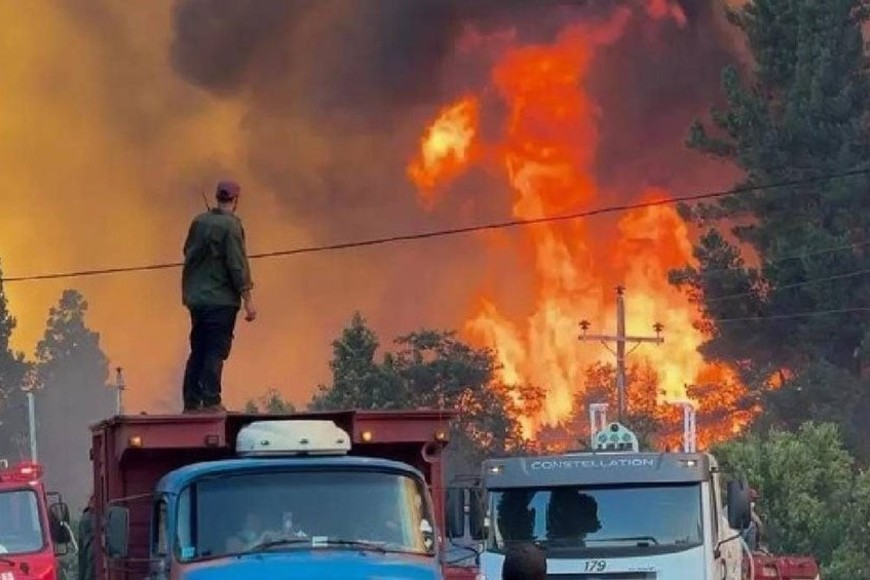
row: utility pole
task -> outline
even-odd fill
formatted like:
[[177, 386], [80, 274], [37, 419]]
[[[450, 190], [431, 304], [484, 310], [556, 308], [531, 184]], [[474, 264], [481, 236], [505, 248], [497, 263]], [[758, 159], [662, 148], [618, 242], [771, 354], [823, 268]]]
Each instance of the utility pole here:
[[683, 451], [686, 453], [693, 453], [697, 451], [696, 416], [695, 406], [690, 402], [681, 402], [674, 404], [683, 408]]
[[591, 324], [586, 319], [580, 322], [582, 333], [578, 339], [582, 341], [588, 341], [595, 340], [600, 341], [610, 350], [608, 342], [616, 342], [616, 382], [618, 401], [618, 420], [622, 421], [625, 408], [626, 371], [625, 367], [626, 351], [626, 343], [633, 343], [638, 346], [642, 343], [651, 343], [662, 344], [664, 340], [661, 334], [664, 328], [662, 324], [656, 323], [652, 326], [656, 333], [656, 337], [626, 336], [624, 293], [624, 287], [617, 286], [617, 308], [616, 335], [590, 335], [586, 333]]
[[119, 416], [123, 415], [123, 392], [126, 386], [124, 380], [121, 367], [116, 367], [116, 380], [115, 385], [117, 397], [117, 415]]
[[26, 394], [28, 409], [28, 422], [29, 434], [30, 456], [31, 462], [36, 463], [38, 460], [37, 452], [36, 429], [35, 400], [34, 394], [32, 390], [28, 390]]

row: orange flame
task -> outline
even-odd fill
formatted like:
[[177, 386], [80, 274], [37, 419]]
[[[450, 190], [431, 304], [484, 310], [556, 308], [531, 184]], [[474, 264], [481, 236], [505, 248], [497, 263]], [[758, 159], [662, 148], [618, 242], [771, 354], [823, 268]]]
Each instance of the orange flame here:
[[479, 116], [479, 102], [474, 96], [464, 98], [454, 104], [444, 108], [437, 117], [421, 140], [421, 151], [419, 157], [408, 167], [408, 175], [421, 191], [425, 202], [430, 206], [435, 200], [434, 188], [446, 184], [460, 173], [472, 160], [472, 148], [477, 131]]
[[[697, 349], [705, 337], [693, 324], [700, 317], [697, 308], [667, 281], [667, 271], [694, 262], [689, 232], [672, 205], [654, 205], [669, 196], [665, 191], [649, 189], [639, 198], [650, 205], [626, 213], [614, 224], [579, 221], [533, 225], [525, 233], [528, 243], [517, 250], [533, 254], [535, 283], [534, 310], [524, 321], [504, 315], [491, 297], [481, 295], [477, 312], [465, 328], [472, 338], [495, 349], [502, 367], [500, 379], [507, 385], [540, 385], [548, 391], [541, 410], [520, 419], [527, 438], [578, 416], [577, 394], [586, 388], [586, 372], [594, 362], [612, 363], [613, 355], [594, 343], [578, 341], [578, 322], [590, 318], [594, 334], [611, 334], [615, 326], [615, 285], [626, 284], [626, 329], [628, 336], [651, 335], [653, 323], [664, 323], [666, 341], [661, 345], [640, 345], [631, 362], [643, 362], [657, 374], [657, 387], [629, 395], [629, 407], [648, 408], [660, 416], [679, 421], [679, 411], [660, 404], [691, 400], [703, 415], [725, 414], [715, 426], [701, 430], [698, 443], [704, 446], [727, 437], [747, 424], [752, 412], [732, 412], [745, 390], [730, 367], [705, 363]], [[503, 138], [492, 146], [514, 194], [513, 213], [518, 218], [530, 219], [590, 208], [602, 195], [594, 178], [601, 110], [583, 90], [596, 50], [619, 39], [632, 12], [622, 7], [606, 22], [597, 26], [577, 25], [567, 28], [553, 45], [514, 47], [504, 52], [492, 72], [492, 84], [507, 107]], [[477, 118], [477, 100], [467, 97], [445, 109], [423, 138], [423, 158], [437, 134], [477, 136], [477, 126], [462, 124], [463, 131], [444, 131], [442, 127]], [[453, 178], [476, 161], [460, 154], [445, 165], [430, 161], [426, 180], [416, 164], [410, 170], [426, 201], [433, 201], [427, 186]], [[669, 17], [684, 25], [685, 17], [670, 1], [652, 0], [646, 4], [646, 15], [655, 18]], [[470, 110], [474, 102], [474, 116], [457, 112]]]

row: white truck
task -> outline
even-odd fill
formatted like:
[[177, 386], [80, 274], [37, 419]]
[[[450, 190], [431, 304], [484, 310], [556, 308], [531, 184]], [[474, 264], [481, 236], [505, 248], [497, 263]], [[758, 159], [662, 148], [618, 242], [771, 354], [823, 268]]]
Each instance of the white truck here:
[[448, 490], [448, 537], [453, 538], [471, 537], [482, 544], [479, 561], [481, 579], [499, 580], [506, 550], [514, 543], [532, 542], [546, 549], [548, 576], [568, 580], [739, 580], [754, 577], [752, 558], [739, 532], [750, 524], [749, 486], [743, 481], [724, 482], [715, 458], [710, 453], [684, 452], [674, 453], [640, 452], [636, 435], [619, 423], [609, 423], [592, 435], [593, 451], [546, 456], [515, 457], [485, 460], [478, 484], [472, 487], [455, 487]]

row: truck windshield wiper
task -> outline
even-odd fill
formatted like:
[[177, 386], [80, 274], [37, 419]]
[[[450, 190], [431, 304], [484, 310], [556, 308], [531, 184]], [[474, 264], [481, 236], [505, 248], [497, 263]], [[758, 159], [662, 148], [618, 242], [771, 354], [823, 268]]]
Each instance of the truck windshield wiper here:
[[381, 544], [362, 540], [327, 539], [312, 542], [313, 545], [339, 545], [357, 547], [382, 552], [380, 553], [385, 553], [389, 550]]
[[312, 543], [311, 539], [305, 538], [288, 538], [286, 539], [269, 540], [260, 543], [247, 550], [243, 551], [240, 555], [242, 555], [261, 551], [276, 547], [285, 546], [305, 544], [310, 544]]
[[617, 537], [597, 539], [588, 539], [584, 540], [584, 543], [622, 542], [636, 542], [636, 545], [640, 546], [652, 544], [655, 545], [659, 545], [659, 542], [654, 538], [650, 536], [638, 536], [634, 537]]
[[377, 551], [383, 553], [390, 551], [382, 545], [378, 543], [359, 540], [350, 540], [326, 538], [291, 538], [266, 541], [258, 544], [241, 554], [255, 553], [277, 547], [286, 546], [290, 546], [307, 545], [312, 547], [327, 546], [349, 546], [362, 548]]

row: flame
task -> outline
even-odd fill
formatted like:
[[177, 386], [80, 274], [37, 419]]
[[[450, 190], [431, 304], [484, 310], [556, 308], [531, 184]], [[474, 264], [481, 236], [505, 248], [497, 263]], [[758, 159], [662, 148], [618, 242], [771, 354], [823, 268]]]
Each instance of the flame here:
[[471, 162], [472, 146], [476, 135], [479, 118], [479, 103], [475, 97], [471, 96], [462, 99], [456, 103], [444, 108], [422, 138], [420, 156], [408, 167], [408, 175], [420, 189], [427, 204], [435, 202], [435, 188], [445, 184], [458, 175]]
[[[700, 446], [726, 438], [746, 425], [753, 411], [732, 412], [745, 391], [732, 368], [705, 362], [697, 349], [706, 337], [694, 326], [700, 315], [696, 307], [667, 281], [667, 271], [693, 262], [690, 233], [672, 205], [658, 204], [670, 196], [665, 190], [651, 189], [641, 192], [615, 192], [649, 205], [623, 214], [618, 220], [552, 222], [528, 227], [516, 252], [533, 256], [534, 294], [527, 318], [506, 315], [490, 295], [479, 295], [477, 310], [467, 323], [466, 331], [475, 341], [494, 348], [502, 367], [500, 379], [505, 384], [543, 386], [547, 395], [539, 413], [528, 413], [520, 419], [526, 438], [538, 433], [547, 440], [552, 429], [583, 412], [577, 408], [577, 395], [586, 388], [589, 365], [613, 362], [613, 355], [593, 342], [578, 340], [580, 320], [591, 319], [591, 333], [613, 335], [616, 325], [615, 285], [627, 285], [625, 304], [627, 335], [653, 337], [653, 323], [664, 324], [664, 344], [628, 344], [631, 363], [642, 362], [657, 375], [649, 387], [629, 392], [629, 407], [649, 409], [660, 417], [679, 422], [680, 410], [665, 404], [689, 401], [704, 415], [727, 415], [714, 426], [700, 429]], [[601, 109], [583, 89], [597, 50], [618, 40], [633, 12], [621, 6], [604, 23], [568, 26], [551, 45], [512, 46], [502, 53], [491, 73], [491, 84], [506, 107], [502, 136], [497, 142], [484, 145], [494, 153], [513, 194], [512, 212], [516, 218], [531, 219], [591, 209], [604, 195], [595, 178]], [[467, 110], [474, 99], [466, 97], [445, 109], [423, 137], [424, 150], [442, 125], [456, 123], [456, 111]], [[683, 26], [686, 17], [674, 3], [656, 0], [646, 3], [646, 15], [655, 19], [670, 18]], [[464, 157], [465, 164], [450, 164], [450, 179], [475, 163]], [[436, 182], [415, 179], [425, 200], [432, 201], [427, 185]], [[480, 135], [478, 127], [463, 125], [462, 136]]]

